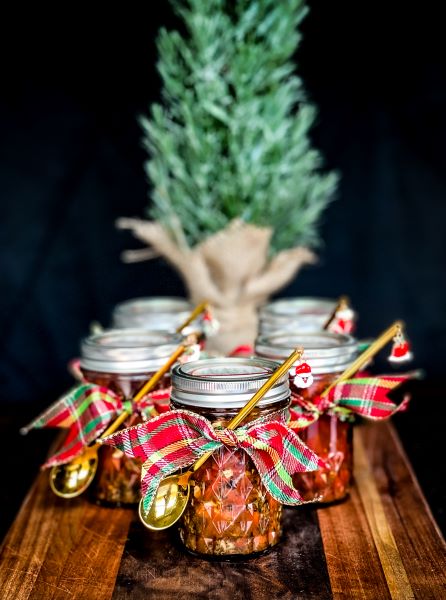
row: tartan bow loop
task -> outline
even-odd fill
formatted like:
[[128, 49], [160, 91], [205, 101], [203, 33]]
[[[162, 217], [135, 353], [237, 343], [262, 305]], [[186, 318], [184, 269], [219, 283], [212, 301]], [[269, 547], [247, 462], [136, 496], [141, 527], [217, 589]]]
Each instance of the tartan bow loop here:
[[159, 409], [169, 395], [169, 390], [162, 390], [148, 394], [137, 404], [129, 400], [125, 400], [111, 389], [91, 383], [83, 383], [70, 390], [49, 407], [28, 425], [20, 430], [24, 435], [33, 428], [56, 427], [69, 429], [67, 435], [60, 449], [46, 461], [42, 468], [47, 468], [67, 463], [82, 453], [84, 447], [92, 443], [104, 432], [111, 420], [126, 410], [130, 414], [137, 411], [146, 416], [157, 414], [154, 405]]
[[68, 429], [68, 433], [60, 449], [46, 461], [42, 468], [47, 468], [69, 462], [74, 458], [82, 453], [84, 447], [92, 442], [104, 431], [112, 418], [123, 409], [122, 402], [117, 394], [105, 387], [84, 383], [71, 389], [42, 413], [28, 425], [22, 429], [20, 433], [26, 433], [33, 428], [56, 427]]
[[315, 397], [312, 402], [307, 401], [298, 395], [293, 395], [292, 402], [290, 427], [294, 429], [303, 429], [314, 422], [324, 413], [332, 410], [352, 413], [370, 420], [380, 420], [389, 418], [398, 412], [406, 410], [409, 402], [409, 396], [405, 397], [399, 405], [395, 404], [388, 396], [391, 391], [410, 378], [410, 375], [383, 375], [374, 377], [357, 377], [339, 383], [331, 388], [329, 392], [324, 396]]

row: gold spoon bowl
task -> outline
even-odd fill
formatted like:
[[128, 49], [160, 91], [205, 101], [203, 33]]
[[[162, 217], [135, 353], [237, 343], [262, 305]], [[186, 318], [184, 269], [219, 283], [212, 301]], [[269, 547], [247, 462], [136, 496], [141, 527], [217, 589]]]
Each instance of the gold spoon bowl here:
[[83, 493], [91, 484], [96, 473], [98, 461], [97, 449], [92, 447], [87, 447], [83, 453], [68, 464], [59, 465], [52, 468], [50, 472], [50, 476], [49, 480], [51, 489], [57, 496], [68, 499], [76, 497]]
[[169, 476], [162, 480], [159, 487], [155, 498], [148, 512], [144, 511], [142, 499], [139, 504], [139, 517], [144, 526], [151, 530], [157, 531], [169, 528], [179, 520], [183, 513], [189, 500], [190, 492], [190, 487], [188, 483], [188, 479], [192, 471], [183, 474], [183, 476], [188, 475], [185, 483], [180, 482], [177, 474]]

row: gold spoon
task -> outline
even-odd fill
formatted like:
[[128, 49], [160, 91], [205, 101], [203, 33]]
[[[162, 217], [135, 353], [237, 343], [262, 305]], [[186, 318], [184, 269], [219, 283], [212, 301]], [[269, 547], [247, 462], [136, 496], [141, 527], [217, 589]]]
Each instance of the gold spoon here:
[[360, 369], [368, 363], [372, 357], [376, 354], [389, 342], [397, 335], [402, 332], [404, 326], [402, 321], [395, 321], [392, 325], [379, 336], [355, 361], [331, 384], [321, 393], [321, 397], [326, 396], [334, 386], [350, 378]]
[[[98, 460], [98, 450], [101, 444], [97, 442], [85, 448], [82, 454], [74, 458], [71, 462], [53, 467], [50, 472], [50, 487], [55, 494], [66, 499], [79, 496], [90, 486], [96, 473]], [[179, 346], [163, 367], [151, 377], [132, 400], [136, 403], [153, 388], [188, 347], [184, 344]], [[178, 334], [200, 314], [208, 308], [208, 302], [199, 303], [186, 320], [176, 330]], [[128, 417], [130, 413], [124, 411], [102, 434], [100, 439], [112, 434], [119, 428]], [[197, 342], [200, 335], [197, 335]]]
[[331, 324], [335, 318], [338, 311], [340, 310], [344, 310], [349, 307], [349, 300], [348, 296], [342, 295], [344, 296], [340, 296], [336, 305], [328, 319], [325, 323], [322, 328], [324, 330], [328, 330], [328, 328]]
[[[139, 505], [139, 518], [148, 529], [156, 531], [166, 529], [176, 523], [182, 515], [186, 507], [190, 494], [189, 479], [192, 474], [200, 468], [214, 452], [210, 451], [200, 457], [188, 471], [171, 475], [162, 480], [158, 488], [156, 496], [148, 512], [144, 511], [142, 499]], [[241, 423], [265, 394], [291, 367], [303, 355], [303, 348], [299, 347], [288, 357], [284, 363], [277, 368], [271, 376], [229, 423], [226, 428], [234, 429]]]
[[[76, 497], [83, 493], [91, 484], [96, 473], [98, 461], [98, 450], [101, 445], [97, 440], [94, 444], [85, 448], [82, 454], [74, 458], [71, 462], [53, 467], [50, 472], [50, 487], [55, 494], [65, 499]], [[188, 345], [180, 345], [170, 357], [166, 363], [154, 374], [136, 394], [133, 399], [134, 404], [138, 402], [154, 387], [177, 360], [186, 349]], [[124, 410], [120, 416], [103, 432], [99, 439], [103, 438], [115, 432], [125, 421], [131, 413]]]
[[203, 312], [209, 307], [209, 302], [205, 301], [196, 306], [196, 307], [182, 324], [176, 329], [176, 333], [181, 333], [183, 329], [189, 325], [191, 323]]

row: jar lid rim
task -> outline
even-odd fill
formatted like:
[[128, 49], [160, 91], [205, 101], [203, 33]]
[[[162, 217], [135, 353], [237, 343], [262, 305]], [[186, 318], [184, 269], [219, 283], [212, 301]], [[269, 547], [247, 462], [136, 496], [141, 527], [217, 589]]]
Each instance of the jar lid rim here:
[[[261, 316], [278, 317], [289, 317], [305, 316], [300, 312], [307, 309], [314, 309], [317, 313], [322, 309], [329, 312], [335, 309], [336, 303], [336, 299], [321, 297], [300, 297], [280, 298], [262, 306], [260, 309]], [[312, 314], [310, 312], [303, 314]]]
[[181, 335], [165, 331], [153, 331], [141, 329], [110, 329], [85, 337], [81, 343], [81, 368], [103, 372], [136, 372], [157, 370], [175, 350], [183, 339]]
[[[204, 359], [175, 366], [172, 372], [172, 399], [186, 405], [197, 406], [217, 407], [242, 406], [257, 392], [278, 367], [277, 362], [262, 358], [234, 358], [218, 358]], [[264, 396], [259, 402], [259, 406], [286, 399], [289, 395], [288, 373], [285, 373]]]
[[129, 299], [117, 304], [114, 309], [114, 313], [142, 313], [167, 314], [187, 311], [191, 309], [192, 305], [186, 298], [171, 296], [153, 296], [151, 297], [140, 297]]

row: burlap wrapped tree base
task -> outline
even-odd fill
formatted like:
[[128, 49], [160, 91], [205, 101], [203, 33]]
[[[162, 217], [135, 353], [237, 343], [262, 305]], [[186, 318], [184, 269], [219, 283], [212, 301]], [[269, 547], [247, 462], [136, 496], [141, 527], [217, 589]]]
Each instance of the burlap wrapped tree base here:
[[280, 252], [270, 259], [269, 248], [272, 229], [257, 227], [235, 219], [227, 227], [193, 248], [175, 241], [160, 223], [136, 219], [121, 218], [116, 225], [122, 229], [130, 229], [135, 237], [150, 246], [151, 250], [125, 252], [123, 259], [129, 262], [158, 256], [162, 256], [171, 263], [180, 274], [188, 290], [190, 298], [194, 304], [206, 299], [211, 303], [221, 326], [219, 333], [209, 341], [209, 349], [226, 354], [239, 344], [253, 344], [257, 331], [257, 308], [292, 279], [303, 265], [315, 262], [315, 255], [305, 247], [298, 247]]

